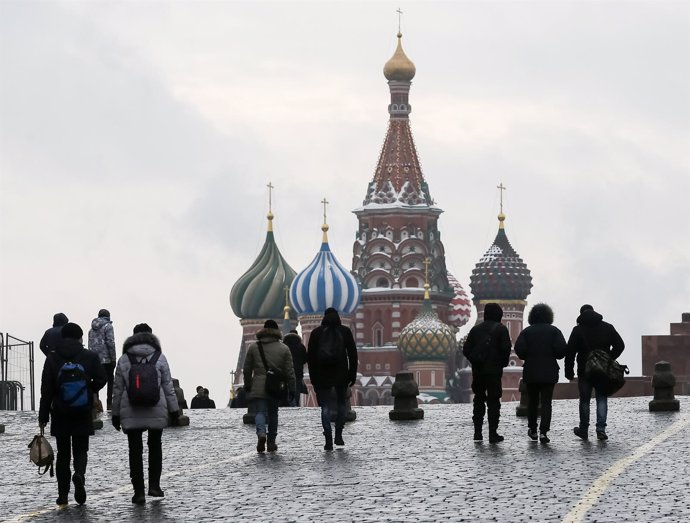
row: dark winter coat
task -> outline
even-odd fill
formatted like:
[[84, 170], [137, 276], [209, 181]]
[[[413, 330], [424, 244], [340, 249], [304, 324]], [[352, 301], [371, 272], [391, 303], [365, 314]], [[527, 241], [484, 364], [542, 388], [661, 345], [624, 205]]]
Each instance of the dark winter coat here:
[[463, 346], [463, 354], [467, 357], [468, 351], [476, 345], [484, 342], [487, 336], [493, 329], [491, 346], [491, 350], [484, 364], [480, 366], [476, 365], [472, 367], [472, 371], [473, 375], [489, 376], [502, 376], [503, 372], [503, 368], [509, 364], [511, 345], [510, 335], [506, 326], [499, 322], [490, 320], [487, 320], [472, 327]]
[[287, 333], [283, 339], [283, 343], [288, 346], [292, 356], [295, 375], [297, 383], [297, 387], [299, 390], [304, 374], [304, 366], [307, 362], [307, 351], [299, 335], [294, 333]]
[[68, 323], [68, 319], [66, 315], [62, 313], [59, 313], [54, 315], [53, 327], [45, 331], [39, 345], [41, 350], [46, 356], [57, 347], [57, 346], [62, 340], [61, 331], [63, 326]]
[[215, 404], [211, 407], [212, 400], [204, 395], [202, 396], [197, 395], [192, 398], [191, 402], [190, 409], [198, 409], [215, 408]]
[[568, 341], [568, 348], [565, 363], [565, 377], [571, 380], [574, 376], [574, 363], [577, 358], [577, 375], [581, 377], [584, 373], [585, 365], [589, 352], [594, 349], [601, 349], [607, 351], [615, 361], [624, 351], [625, 344], [613, 325], [603, 321], [603, 316], [592, 310], [586, 310], [580, 314], [577, 320], [578, 325], [574, 327]]
[[[48, 354], [43, 368], [41, 383], [41, 394], [39, 410], [39, 423], [48, 423], [49, 419], [51, 423], [50, 432], [52, 436], [85, 435], [93, 435], [92, 412], [93, 393], [98, 392], [107, 382], [106, 374], [96, 354], [85, 349], [79, 340], [69, 339], [62, 339], [53, 352]], [[58, 373], [65, 362], [78, 363], [82, 365], [88, 381], [90, 407], [77, 414], [66, 413], [54, 408], [53, 402], [58, 391], [57, 386]]]
[[[321, 325], [312, 331], [309, 338], [307, 356], [309, 375], [313, 388], [328, 388], [334, 386], [339, 386], [354, 382], [357, 376], [358, 359], [357, 350], [353, 335], [350, 329], [342, 325], [339, 315], [335, 310], [324, 315]], [[320, 362], [318, 352], [321, 337], [326, 327], [339, 329], [344, 341], [345, 350], [338, 365], [330, 366], [325, 366]]]
[[156, 336], [148, 332], [141, 332], [128, 337], [123, 346], [123, 354], [117, 363], [114, 378], [112, 404], [112, 415], [120, 417], [121, 427], [126, 432], [133, 429], [162, 429], [168, 426], [169, 413], [179, 412], [179, 406], [176, 394], [173, 387], [170, 369], [166, 357], [161, 353], [155, 364], [158, 376], [159, 388], [159, 399], [157, 404], [151, 407], [132, 406], [129, 401], [128, 390], [131, 365], [128, 355], [132, 355], [139, 361], [151, 359], [156, 352], [161, 352], [160, 342]]
[[[286, 377], [289, 392], [295, 394], [295, 375], [290, 352], [287, 346], [280, 342], [282, 335], [279, 329], [263, 328], [256, 333], [256, 338], [262, 345], [268, 366], [280, 369]], [[266, 372], [257, 343], [253, 343], [248, 349], [243, 368], [244, 384], [245, 389], [249, 391], [248, 399], [263, 399], [267, 397], [265, 390]]]
[[515, 346], [515, 351], [518, 357], [524, 361], [523, 370], [523, 381], [528, 384], [554, 384], [558, 382], [560, 368], [556, 360], [566, 357], [567, 346], [564, 336], [558, 328], [552, 325], [553, 315], [549, 307], [543, 304], [537, 304], [531, 311], [529, 317], [530, 326], [524, 329], [517, 338]]
[[109, 317], [97, 317], [92, 321], [88, 336], [88, 348], [94, 352], [99, 356], [101, 363], [115, 363], [117, 360], [113, 325]]

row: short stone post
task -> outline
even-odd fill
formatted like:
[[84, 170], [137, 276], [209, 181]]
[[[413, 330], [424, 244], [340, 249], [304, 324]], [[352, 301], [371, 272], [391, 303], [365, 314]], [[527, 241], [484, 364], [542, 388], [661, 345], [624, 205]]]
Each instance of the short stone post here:
[[184, 397], [184, 393], [179, 384], [179, 380], [174, 378], [172, 380], [174, 389], [176, 394], [178, 405], [178, 409], [180, 414], [174, 426], [189, 426], [190, 420], [188, 416], [183, 413], [183, 409], [187, 409], [187, 403]]
[[392, 388], [392, 395], [394, 398], [394, 409], [389, 412], [389, 418], [394, 421], [403, 420], [419, 420], [424, 418], [424, 410], [418, 407], [417, 398], [419, 391], [418, 386], [413, 377], [413, 373], [409, 371], [405, 371], [396, 373], [396, 378]]
[[671, 371], [671, 363], [662, 361], [655, 364], [655, 371], [652, 380], [652, 386], [654, 390], [654, 399], [649, 402], [649, 408], [650, 412], [665, 411], [680, 411], [680, 404], [679, 400], [675, 399], [674, 392], [674, 387], [676, 383], [675, 377]]
[[516, 416], [521, 417], [526, 417], [528, 414], [528, 403], [529, 399], [528, 394], [527, 387], [523, 379], [520, 379], [519, 385], [520, 399], [518, 406], [516, 406]]
[[5, 426], [4, 424], [0, 424], [0, 433], [4, 433], [5, 431]]

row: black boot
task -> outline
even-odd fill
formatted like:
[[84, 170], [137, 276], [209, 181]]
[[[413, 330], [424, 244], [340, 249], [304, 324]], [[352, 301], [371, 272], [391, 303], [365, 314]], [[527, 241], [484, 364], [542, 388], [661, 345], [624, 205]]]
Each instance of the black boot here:
[[497, 428], [490, 428], [489, 433], [489, 442], [492, 443], [498, 443], [504, 441], [504, 437], [497, 432]]
[[270, 452], [275, 452], [279, 449], [276, 443], [276, 436], [268, 436], [267, 443], [267, 451]]
[[324, 433], [325, 439], [324, 451], [325, 450], [329, 450], [327, 451], [333, 450], [333, 443], [332, 434], [330, 434]]
[[266, 435], [262, 433], [257, 436], [257, 447], [256, 445], [257, 452], [261, 453], [265, 452], [266, 448]]
[[345, 443], [342, 436], [343, 430], [343, 428], [336, 428], [335, 434], [335, 438], [334, 443], [339, 446], [343, 446], [346, 444]]
[[72, 478], [75, 490], [74, 491], [74, 498], [76, 502], [80, 505], [84, 504], [86, 500], [85, 479], [83, 474], [75, 473]]
[[132, 503], [137, 504], [145, 504], [146, 501], [145, 494], [144, 480], [143, 475], [141, 477], [133, 478], [131, 479], [134, 490], [134, 494], [132, 498]]

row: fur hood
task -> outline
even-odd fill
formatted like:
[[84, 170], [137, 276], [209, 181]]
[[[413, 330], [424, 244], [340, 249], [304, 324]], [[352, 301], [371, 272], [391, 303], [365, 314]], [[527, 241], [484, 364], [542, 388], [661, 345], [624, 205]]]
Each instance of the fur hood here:
[[282, 334], [279, 329], [267, 328], [262, 328], [255, 335], [258, 340], [264, 343], [267, 343], [275, 341], [280, 341], [282, 338]]
[[550, 306], [544, 303], [539, 303], [534, 305], [530, 311], [528, 317], [528, 322], [530, 325], [539, 324], [553, 324], [554, 316], [553, 312]]
[[157, 351], [162, 351], [160, 343], [158, 339], [154, 334], [146, 332], [142, 332], [133, 335], [128, 338], [124, 343], [123, 348], [123, 353], [127, 353], [129, 350], [131, 348], [138, 345], [148, 345], [152, 347]]

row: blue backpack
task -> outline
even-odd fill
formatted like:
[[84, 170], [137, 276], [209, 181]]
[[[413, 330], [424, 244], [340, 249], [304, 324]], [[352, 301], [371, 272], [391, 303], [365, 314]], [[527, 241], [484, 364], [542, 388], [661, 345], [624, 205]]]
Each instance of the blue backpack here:
[[55, 402], [57, 409], [65, 413], [78, 413], [88, 411], [90, 407], [90, 397], [88, 383], [88, 379], [83, 365], [77, 362], [69, 361], [65, 361], [61, 366], [58, 372], [57, 379], [57, 393], [55, 398]]

